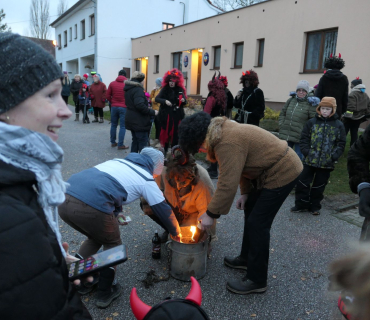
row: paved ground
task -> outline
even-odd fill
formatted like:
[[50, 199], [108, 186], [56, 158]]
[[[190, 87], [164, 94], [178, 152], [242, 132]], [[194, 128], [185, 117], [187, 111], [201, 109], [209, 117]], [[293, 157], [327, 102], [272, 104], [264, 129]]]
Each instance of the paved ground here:
[[[244, 273], [227, 268], [223, 264], [223, 256], [228, 255], [237, 255], [240, 249], [243, 226], [243, 216], [240, 211], [232, 208], [228, 216], [221, 218], [217, 224], [218, 240], [214, 245], [206, 276], [200, 281], [203, 291], [203, 306], [213, 320], [259, 319], [268, 320], [288, 320], [307, 319], [336, 320], [340, 319], [336, 306], [337, 294], [327, 292], [328, 263], [335, 258], [347, 252], [350, 242], [356, 242], [360, 233], [360, 228], [345, 221], [334, 218], [325, 208], [317, 218], [309, 214], [294, 214], [289, 211], [294, 199], [290, 196], [284, 204], [274, 222], [271, 234], [271, 248], [268, 291], [261, 295], [240, 296], [229, 293], [224, 286], [228, 278], [242, 277]], [[151, 306], [168, 296], [185, 297], [189, 290], [189, 284], [172, 279], [157, 284], [146, 290], [139, 280], [150, 268], [154, 268], [158, 274], [165, 276], [166, 254], [162, 247], [162, 260], [156, 261], [151, 259], [151, 238], [158, 227], [143, 215], [136, 201], [125, 209], [133, 221], [127, 226], [121, 227], [121, 235], [124, 243], [128, 246], [129, 260], [118, 268], [119, 280], [123, 287], [122, 295], [108, 309], [100, 310], [94, 306], [94, 293], [82, 298], [95, 319], [103, 320], [110, 319], [134, 319], [129, 306], [129, 295], [131, 290], [135, 285], [142, 300]], [[63, 168], [63, 176], [66, 180], [74, 173], [115, 157], [123, 157], [128, 154], [110, 147], [108, 123], [100, 124], [84, 124], [75, 122], [71, 119], [64, 122], [60, 135], [59, 143], [65, 151], [65, 160]], [[62, 238], [70, 243], [71, 250], [76, 251], [84, 237], [69, 227], [61, 221]], [[124, 142], [128, 144], [131, 139], [128, 134]]]

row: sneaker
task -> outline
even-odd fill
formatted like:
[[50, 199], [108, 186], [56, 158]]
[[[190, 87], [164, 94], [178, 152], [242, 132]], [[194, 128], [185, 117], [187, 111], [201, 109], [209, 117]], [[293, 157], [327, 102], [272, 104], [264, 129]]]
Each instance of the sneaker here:
[[298, 213], [301, 212], [308, 212], [308, 209], [306, 208], [300, 208], [296, 206], [293, 207], [289, 210], [292, 212]]
[[[113, 143], [112, 142], [111, 147], [117, 147], [117, 143]], [[93, 122], [94, 122], [94, 121], [93, 120]]]
[[230, 268], [247, 270], [247, 260], [242, 258], [240, 257], [242, 256], [238, 256], [234, 258], [230, 257], [224, 257], [224, 264]]
[[124, 150], [129, 148], [129, 146], [121, 145], [123, 146], [118, 146], [118, 148], [116, 149], [120, 150]]
[[107, 290], [98, 290], [97, 294], [96, 295], [96, 306], [99, 308], [106, 308], [116, 299], [120, 296], [121, 292], [121, 287], [119, 283], [115, 284], [117, 285], [113, 285]]
[[228, 281], [226, 286], [228, 290], [234, 293], [245, 295], [243, 294], [258, 293], [264, 293], [267, 289], [267, 282], [259, 284], [252, 281], [245, 277], [242, 279], [237, 279]]
[[209, 175], [211, 179], [218, 179], [218, 173], [216, 172], [209, 172]]

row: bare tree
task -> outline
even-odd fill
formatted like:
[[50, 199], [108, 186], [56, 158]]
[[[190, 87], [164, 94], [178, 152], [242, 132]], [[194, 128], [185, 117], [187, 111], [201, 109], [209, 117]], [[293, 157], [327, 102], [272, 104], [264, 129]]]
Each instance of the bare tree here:
[[3, 9], [0, 9], [0, 32], [11, 32], [11, 28], [7, 26], [7, 23], [2, 23], [2, 21], [6, 16], [6, 14], [5, 14]]
[[49, 0], [31, 0], [30, 15], [30, 25], [31, 33], [34, 37], [42, 39], [47, 39], [50, 29], [50, 25], [49, 27], [50, 22], [49, 5]]
[[213, 4], [226, 11], [237, 9], [243, 7], [249, 6], [257, 3], [265, 1], [266, 0], [214, 0], [213, 3]]
[[59, 0], [58, 9], [57, 7], [57, 12], [58, 16], [62, 15], [66, 10], [67, 12], [68, 6], [67, 1], [65, 0]]

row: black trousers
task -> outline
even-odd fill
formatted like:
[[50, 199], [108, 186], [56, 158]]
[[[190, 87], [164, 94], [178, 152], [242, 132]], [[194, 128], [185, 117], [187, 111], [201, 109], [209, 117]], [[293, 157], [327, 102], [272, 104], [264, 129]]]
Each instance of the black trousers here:
[[270, 231], [274, 218], [287, 197], [297, 182], [296, 178], [295, 180], [280, 188], [272, 189], [253, 190], [249, 195], [244, 211], [245, 215], [245, 219], [243, 239], [241, 251], [241, 257], [247, 260], [247, 278], [256, 283], [265, 283], [267, 280], [269, 255], [270, 235]]
[[344, 124], [346, 135], [350, 132], [351, 139], [350, 144], [351, 147], [357, 140], [358, 138], [358, 133], [359, 127], [362, 122], [362, 119], [358, 120], [352, 120], [346, 119], [344, 123]]
[[94, 113], [94, 117], [97, 118], [98, 118], [98, 116], [101, 118], [103, 118], [104, 114], [103, 116], [103, 108], [95, 107], [93, 107]]
[[75, 101], [74, 100], [75, 106], [75, 114], [79, 114], [80, 108], [79, 100]]
[[209, 169], [208, 167], [208, 172], [210, 173], [212, 172], [217, 174], [218, 172], [218, 162], [213, 163], [213, 161], [210, 165]]
[[131, 131], [132, 137], [132, 139], [131, 152], [140, 153], [143, 148], [148, 146], [148, 144], [149, 136], [148, 131]]
[[62, 97], [66, 104], [68, 105], [68, 100], [69, 96], [63, 96], [62, 94]]
[[155, 139], [159, 139], [161, 129], [160, 122], [158, 116], [155, 116], [154, 123], [156, 132], [155, 135]]
[[297, 208], [304, 209], [308, 209], [312, 211], [321, 210], [321, 202], [324, 198], [323, 194], [326, 186], [330, 177], [330, 174], [332, 170], [312, 167], [313, 166], [304, 165], [304, 168], [298, 180], [297, 185], [295, 191], [295, 204]]

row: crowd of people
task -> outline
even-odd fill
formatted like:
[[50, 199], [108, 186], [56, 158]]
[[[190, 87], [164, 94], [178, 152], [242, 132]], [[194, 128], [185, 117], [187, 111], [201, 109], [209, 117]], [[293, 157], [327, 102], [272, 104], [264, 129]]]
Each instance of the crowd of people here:
[[[126, 223], [121, 207], [139, 199], [144, 213], [164, 229], [163, 242], [171, 235], [174, 241], [182, 241], [181, 227], [197, 222], [215, 238], [217, 218], [228, 215], [239, 186], [241, 194], [235, 208], [244, 211], [244, 227], [240, 256], [224, 258], [224, 264], [231, 268], [246, 270], [244, 278], [227, 280], [227, 290], [237, 294], [264, 293], [267, 289], [270, 231], [275, 217], [291, 191], [296, 187], [294, 212], [303, 211], [319, 214], [324, 190], [335, 163], [344, 151], [347, 131], [351, 131], [352, 137], [348, 160], [349, 181], [352, 191], [360, 195], [359, 212], [365, 219], [360, 238], [364, 242], [370, 238], [370, 127], [356, 140], [355, 128], [370, 115], [370, 102], [361, 79], [352, 80], [352, 91], [348, 94], [348, 79], [341, 71], [345, 64], [341, 57], [329, 56], [324, 64], [328, 71], [322, 76], [314, 94], [307, 81], [301, 80], [283, 108], [279, 120], [282, 135], [278, 137], [259, 127], [265, 109], [264, 98], [256, 71], [248, 70], [239, 78], [242, 88], [234, 98], [227, 88], [228, 78], [216, 74], [208, 84], [209, 92], [203, 111], [186, 117], [184, 112], [187, 96], [182, 73], [176, 69], [168, 70], [162, 79], [156, 79], [156, 86], [150, 94], [144, 92], [143, 81], [146, 75], [136, 70], [128, 81], [124, 70], [119, 71], [117, 79], [106, 88], [99, 74], [92, 72], [93, 84], [88, 82], [88, 75], [76, 75], [71, 82], [50, 54], [28, 39], [12, 33], [1, 33], [0, 38], [0, 51], [5, 60], [0, 66], [0, 70], [7, 80], [0, 83], [0, 175], [0, 240], [2, 245], [0, 271], [8, 276], [0, 278], [0, 316], [5, 319], [92, 319], [79, 297], [97, 288], [96, 306], [106, 309], [121, 293], [121, 287], [117, 280], [115, 268], [107, 268], [91, 277], [71, 283], [68, 278], [67, 263], [89, 257], [102, 247], [106, 250], [122, 244], [119, 225]], [[126, 128], [132, 132], [131, 153], [123, 159], [113, 159], [77, 173], [64, 183], [61, 173], [63, 151], [56, 143], [62, 122], [73, 116], [66, 103], [71, 92], [75, 105], [75, 121], [79, 121], [79, 113], [83, 112], [82, 122], [89, 123], [87, 108], [94, 107], [94, 122], [104, 122], [102, 111], [108, 100], [111, 106], [110, 145], [120, 150], [129, 148], [123, 144]], [[359, 320], [368, 319], [368, 276], [369, 256], [366, 250], [333, 264], [333, 278], [338, 288], [350, 291], [340, 298], [341, 311], [349, 318], [349, 312]], [[68, 253], [68, 243], [63, 243], [58, 224], [58, 217], [86, 237], [75, 258]], [[206, 152], [208, 161], [212, 163], [209, 173], [195, 161], [194, 155], [201, 150]], [[163, 151], [148, 146], [153, 123], [156, 129], [154, 147], [163, 146]], [[21, 76], [24, 72], [34, 75], [32, 82]], [[216, 191], [211, 180], [211, 176], [219, 178]], [[121, 125], [117, 144], [116, 135], [118, 121]], [[231, 121], [233, 107], [239, 109]], [[200, 306], [200, 300], [191, 298]]]

